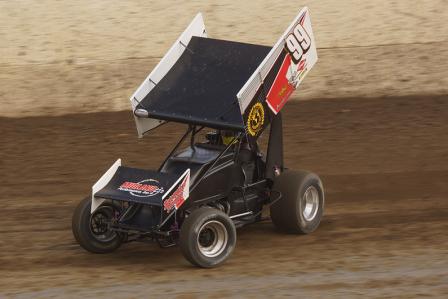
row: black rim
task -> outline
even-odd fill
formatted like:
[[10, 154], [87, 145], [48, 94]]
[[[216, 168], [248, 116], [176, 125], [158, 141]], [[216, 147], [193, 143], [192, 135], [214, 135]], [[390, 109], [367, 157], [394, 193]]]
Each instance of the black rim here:
[[201, 232], [199, 236], [199, 241], [200, 245], [204, 247], [208, 247], [212, 245], [215, 239], [215, 235], [213, 231], [210, 229], [207, 228], [202, 231]]
[[97, 240], [101, 242], [109, 242], [116, 238], [117, 234], [109, 229], [109, 224], [115, 216], [115, 210], [111, 207], [105, 206], [107, 207], [99, 207], [90, 217], [90, 230], [93, 237]]

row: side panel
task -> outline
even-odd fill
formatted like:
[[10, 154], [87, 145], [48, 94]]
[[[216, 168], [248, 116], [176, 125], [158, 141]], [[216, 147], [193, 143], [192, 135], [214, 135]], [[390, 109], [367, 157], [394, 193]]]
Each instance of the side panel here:
[[[229, 194], [232, 189], [237, 186], [242, 186], [244, 182], [244, 174], [240, 165], [239, 165], [232, 160], [227, 161], [219, 161], [215, 167], [205, 176], [191, 192], [191, 200], [188, 204], [188, 206], [192, 204], [196, 201], [200, 201], [206, 198], [209, 198], [218, 195], [225, 195]], [[228, 159], [227, 157], [223, 159]]]
[[[308, 9], [305, 6], [281, 37], [257, 69], [238, 93], [237, 96], [241, 110], [243, 114], [253, 101], [262, 86], [267, 83], [266, 78], [274, 72], [275, 78], [273, 82], [269, 82], [270, 86], [264, 86], [264, 94], [267, 104], [273, 113], [276, 114], [280, 111], [292, 93], [298, 86], [308, 72], [314, 65], [317, 61], [317, 52]], [[273, 69], [274, 65], [281, 63], [280, 68]]]
[[190, 169], [187, 169], [164, 195], [162, 199], [163, 201], [162, 203], [163, 213], [169, 214], [175, 210], [178, 210], [183, 203], [187, 200], [189, 196], [190, 184]]
[[92, 213], [103, 203], [105, 199], [99, 198], [95, 198], [94, 194], [96, 193], [105, 187], [110, 181], [115, 174], [117, 170], [121, 165], [121, 159], [118, 159], [103, 175], [92, 187], [92, 194], [91, 213]]
[[[198, 13], [191, 23], [175, 42], [159, 63], [147, 77], [131, 97], [130, 99], [132, 107], [132, 111], [134, 111], [139, 102], [145, 98], [147, 94], [149, 94], [154, 87], [166, 74], [176, 62], [185, 50], [190, 40], [194, 36], [207, 37], [207, 35], [204, 24], [202, 14]], [[140, 118], [134, 115], [137, 129], [139, 137], [142, 137], [144, 133], [156, 127], [162, 123], [162, 121], [145, 118]]]

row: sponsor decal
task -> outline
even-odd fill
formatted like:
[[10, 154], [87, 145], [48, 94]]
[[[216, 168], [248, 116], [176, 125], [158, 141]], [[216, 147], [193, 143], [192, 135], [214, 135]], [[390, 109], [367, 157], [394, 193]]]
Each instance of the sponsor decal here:
[[290, 70], [293, 75], [291, 79], [291, 82], [294, 82], [295, 85], [297, 81], [298, 82], [302, 80], [308, 71], [307, 63], [305, 57], [304, 59], [300, 61], [297, 67], [297, 70], [294, 74], [294, 70]]
[[297, 71], [299, 72], [303, 71], [306, 67], [307, 63], [306, 64], [306, 59], [304, 59], [300, 61], [297, 67]]
[[164, 192], [164, 188], [160, 186], [159, 182], [157, 180], [151, 179], [146, 179], [136, 183], [134, 182], [129, 182], [127, 181], [122, 183], [118, 189], [118, 190], [128, 192], [132, 195], [138, 197], [150, 197]]
[[283, 61], [279, 71], [275, 79], [273, 84], [270, 89], [267, 96], [267, 102], [272, 111], [276, 114], [280, 111], [292, 93], [295, 89], [295, 85], [293, 84], [294, 78], [294, 74], [291, 73], [291, 68], [294, 66], [289, 55], [286, 55]]
[[166, 212], [170, 212], [173, 208], [177, 210], [185, 201], [187, 192], [186, 193], [186, 188], [188, 188], [187, 183], [189, 180], [189, 175], [188, 173], [182, 182], [176, 190], [165, 200], [163, 204], [163, 208]]
[[263, 127], [265, 115], [264, 109], [262, 104], [258, 102], [252, 106], [252, 107], [249, 113], [247, 121], [247, 127], [248, 131], [251, 136], [256, 136], [257, 134]]
[[305, 69], [301, 71], [298, 73], [298, 77], [299, 81], [302, 80], [307, 73], [308, 72], [308, 68], [305, 68]]

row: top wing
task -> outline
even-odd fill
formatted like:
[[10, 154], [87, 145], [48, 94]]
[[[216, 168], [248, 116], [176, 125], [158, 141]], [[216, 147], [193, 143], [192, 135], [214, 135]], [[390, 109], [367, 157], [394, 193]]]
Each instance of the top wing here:
[[207, 38], [195, 37], [191, 38], [186, 50], [166, 74], [143, 100], [136, 106], [135, 115], [139, 117], [155, 119], [209, 127], [214, 129], [244, 131], [245, 127], [243, 121], [236, 94], [270, 51], [271, 47]]

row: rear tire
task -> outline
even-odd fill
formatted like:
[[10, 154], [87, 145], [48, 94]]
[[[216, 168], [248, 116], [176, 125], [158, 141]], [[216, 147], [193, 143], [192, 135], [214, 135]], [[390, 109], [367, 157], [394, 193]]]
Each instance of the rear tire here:
[[281, 192], [282, 196], [278, 201], [271, 206], [270, 210], [272, 222], [278, 229], [289, 233], [306, 234], [313, 232], [319, 226], [324, 210], [324, 192], [321, 180], [316, 174], [305, 171], [295, 171], [287, 170], [277, 177], [274, 183], [273, 189]]
[[122, 237], [116, 232], [110, 231], [104, 221], [110, 221], [119, 211], [118, 207], [110, 203], [104, 203], [92, 214], [90, 213], [91, 209], [91, 198], [87, 197], [81, 201], [75, 210], [72, 219], [72, 231], [75, 238], [79, 245], [86, 250], [93, 253], [109, 253], [114, 251], [120, 247], [122, 242]]
[[186, 218], [181, 227], [179, 243], [181, 251], [186, 259], [194, 265], [205, 268], [209, 268], [214, 267], [222, 263], [230, 256], [234, 249], [236, 242], [236, 230], [234, 224], [228, 215], [217, 209], [209, 207], [202, 207], [195, 210]]

